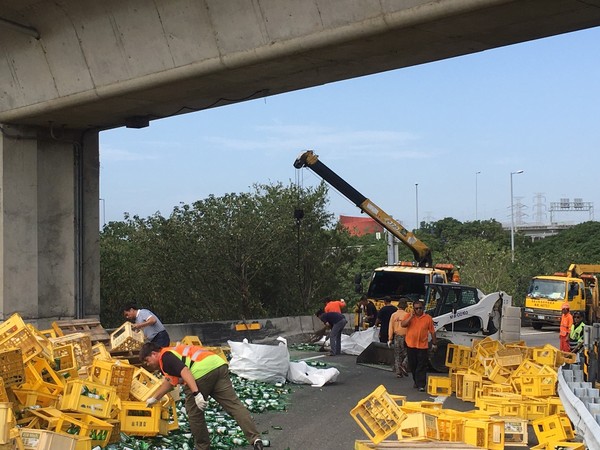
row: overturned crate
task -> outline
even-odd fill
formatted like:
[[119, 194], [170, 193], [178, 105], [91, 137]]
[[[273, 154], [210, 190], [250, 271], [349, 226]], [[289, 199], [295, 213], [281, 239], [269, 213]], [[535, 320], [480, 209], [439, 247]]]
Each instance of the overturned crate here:
[[126, 322], [110, 334], [111, 352], [138, 351], [143, 345], [145, 340], [143, 332], [133, 328], [131, 322]]

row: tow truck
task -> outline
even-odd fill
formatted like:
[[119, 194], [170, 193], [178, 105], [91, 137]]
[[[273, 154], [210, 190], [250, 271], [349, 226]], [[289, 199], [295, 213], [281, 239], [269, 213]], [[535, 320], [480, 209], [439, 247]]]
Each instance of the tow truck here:
[[[368, 298], [380, 304], [382, 299], [388, 296], [397, 301], [401, 297], [406, 297], [412, 300], [421, 299], [425, 300], [425, 309], [433, 318], [439, 345], [436, 354], [430, 353], [430, 362], [433, 368], [440, 371], [446, 371], [445, 364], [446, 347], [450, 342], [459, 345], [470, 345], [473, 340], [488, 336], [507, 342], [520, 340], [520, 308], [512, 307], [512, 297], [503, 292], [497, 292], [486, 295], [477, 288], [458, 284], [459, 279], [457, 269], [451, 264], [443, 264], [433, 265], [431, 249], [411, 232], [370, 200], [359, 192], [319, 160], [317, 155], [310, 149], [300, 154], [293, 164], [296, 169], [309, 168], [356, 205], [362, 211], [371, 217], [402, 242], [412, 251], [415, 258], [414, 262], [403, 262], [374, 269], [367, 293]], [[375, 341], [357, 358], [357, 362], [388, 362], [391, 354], [387, 349], [387, 345]]]
[[382, 299], [387, 296], [391, 297], [395, 305], [400, 297], [405, 297], [413, 301], [425, 298], [425, 283], [446, 283], [450, 281], [458, 282], [460, 278], [457, 268], [452, 264], [439, 264], [433, 265], [431, 249], [412, 232], [408, 230], [400, 223], [369, 199], [360, 193], [332, 170], [319, 160], [318, 156], [311, 150], [307, 150], [299, 155], [294, 164], [295, 169], [309, 168], [356, 205], [360, 210], [368, 215], [411, 250], [414, 256], [414, 261], [404, 261], [376, 268], [373, 272], [367, 294], [370, 300], [374, 300], [379, 309], [383, 304]]

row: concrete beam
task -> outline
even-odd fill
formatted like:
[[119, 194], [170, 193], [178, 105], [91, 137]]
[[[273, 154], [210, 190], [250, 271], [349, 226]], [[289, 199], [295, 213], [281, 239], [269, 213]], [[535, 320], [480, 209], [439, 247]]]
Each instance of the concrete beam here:
[[424, 0], [396, 1], [266, 0], [171, 0], [167, 2], [149, 2], [145, 0], [74, 0], [42, 1], [0, 0], [0, 17], [37, 30], [40, 38], [0, 24], [0, 123], [39, 125], [65, 125], [70, 128], [111, 128], [127, 124], [139, 126], [151, 120], [276, 94], [331, 82], [475, 52], [552, 35], [600, 25], [600, 0]]

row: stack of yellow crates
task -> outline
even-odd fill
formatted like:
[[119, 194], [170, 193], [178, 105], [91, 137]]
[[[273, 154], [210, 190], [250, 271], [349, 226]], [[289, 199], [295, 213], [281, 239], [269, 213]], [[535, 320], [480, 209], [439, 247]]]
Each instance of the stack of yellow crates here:
[[[50, 331], [39, 331], [24, 322], [17, 313], [0, 324], [0, 449], [73, 450], [90, 450], [96, 446], [104, 447], [120, 439], [119, 431], [138, 436], [153, 436], [166, 433], [178, 427], [175, 401], [171, 395], [165, 396], [159, 404], [150, 408], [146, 407], [145, 400], [156, 392], [162, 381], [144, 369], [129, 364], [127, 360], [114, 359], [102, 344], [91, 345], [90, 336], [84, 332], [57, 337]], [[121, 345], [132, 349], [129, 333], [125, 332]]]
[[[572, 427], [556, 394], [557, 368], [562, 364], [575, 362], [575, 355], [561, 351], [548, 344], [541, 347], [528, 347], [521, 342], [504, 345], [498, 341], [486, 338], [475, 342], [471, 347], [449, 344], [446, 356], [446, 365], [450, 370], [448, 376], [429, 376], [427, 392], [434, 396], [449, 396], [453, 393], [460, 399], [474, 403], [477, 409], [467, 413], [442, 408], [442, 402], [404, 402], [397, 408], [406, 415], [398, 415], [399, 423], [395, 423], [397, 440], [409, 440], [413, 439], [464, 443], [495, 450], [503, 449], [505, 445], [528, 445], [528, 425], [533, 425], [539, 445], [534, 449], [541, 450], [553, 449], [557, 446], [579, 449], [579, 443], [571, 441], [576, 438]], [[393, 434], [388, 428], [385, 433], [368, 428], [363, 422], [361, 426], [373, 444]], [[373, 448], [357, 441], [357, 449]], [[384, 387], [380, 386], [372, 395], [379, 394]], [[374, 426], [382, 422], [374, 419]], [[357, 406], [365, 404], [365, 398]], [[356, 414], [351, 413], [358, 423]]]

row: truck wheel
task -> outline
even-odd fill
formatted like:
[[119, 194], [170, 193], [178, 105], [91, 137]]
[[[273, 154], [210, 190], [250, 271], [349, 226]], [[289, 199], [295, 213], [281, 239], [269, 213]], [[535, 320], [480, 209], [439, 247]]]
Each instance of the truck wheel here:
[[434, 353], [430, 346], [429, 351], [429, 363], [432, 368], [437, 372], [444, 373], [449, 373], [449, 368], [445, 365], [446, 359], [447, 347], [451, 342], [446, 339], [437, 339], [437, 349]]
[[541, 330], [542, 328], [542, 323], [538, 322], [532, 322], [532, 325], [533, 329], [537, 330]]

